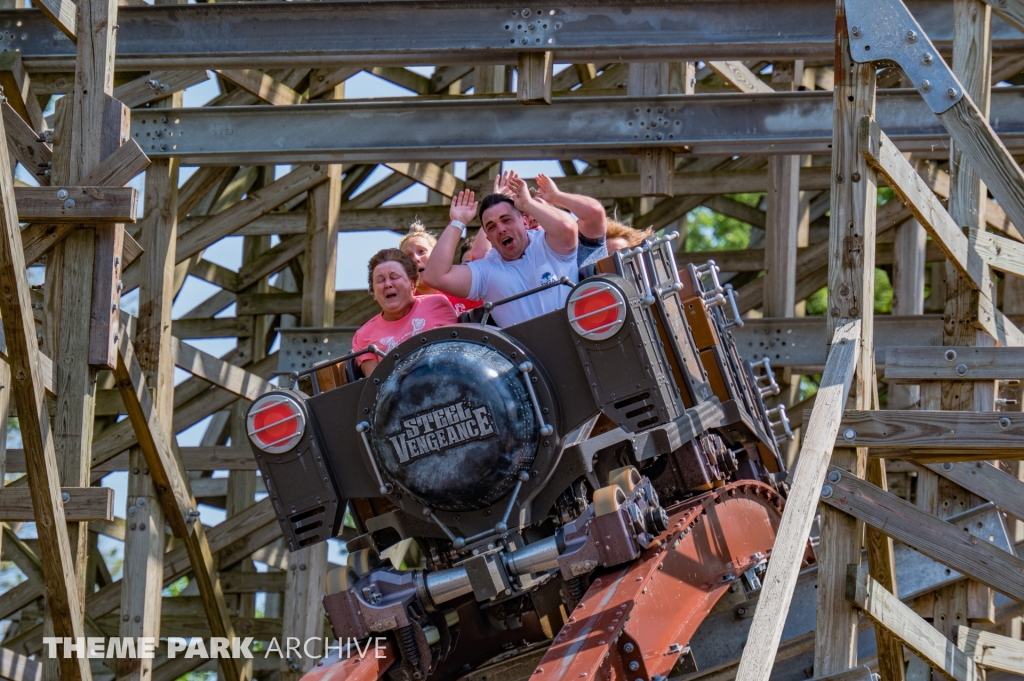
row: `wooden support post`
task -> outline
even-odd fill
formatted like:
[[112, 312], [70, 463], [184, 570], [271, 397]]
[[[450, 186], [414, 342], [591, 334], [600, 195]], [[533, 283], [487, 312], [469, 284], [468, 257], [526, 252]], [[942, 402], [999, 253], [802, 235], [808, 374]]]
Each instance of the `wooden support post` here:
[[[851, 59], [843, 0], [836, 0], [836, 34], [831, 206], [829, 249], [827, 325], [830, 330], [843, 320], [859, 319], [861, 345], [856, 373], [851, 389], [852, 402], [865, 410], [872, 407], [874, 373], [873, 319], [877, 189], [875, 172], [858, 152], [858, 125], [862, 117], [875, 117], [875, 68], [873, 64], [857, 64]], [[846, 565], [861, 562], [861, 531], [856, 519], [822, 506], [820, 520], [819, 575], [814, 667], [818, 675], [834, 673], [855, 666], [857, 660], [856, 639], [858, 614], [844, 599]], [[867, 449], [838, 447], [832, 453], [832, 465], [860, 478], [866, 474]]]
[[[142, 450], [167, 521], [175, 535], [184, 545], [212, 632], [213, 636], [233, 638], [234, 631], [217, 574], [210, 545], [202, 524], [198, 522], [197, 505], [180, 461], [160, 422], [133, 347], [126, 336], [120, 340], [117, 367], [115, 377], [139, 445]], [[221, 659], [221, 672], [228, 681], [245, 681], [245, 671], [239, 659]]]
[[[987, 120], [990, 106], [991, 70], [991, 9], [980, 0], [954, 0], [953, 71], [963, 86], [965, 97], [974, 101], [978, 114]], [[972, 282], [950, 260], [946, 263], [946, 297], [942, 344], [955, 346], [994, 345], [993, 333], [980, 330], [970, 322], [984, 315], [978, 304], [985, 299], [991, 301], [994, 309], [995, 292], [991, 270], [983, 264], [978, 280]], [[951, 143], [949, 212], [957, 228], [983, 229], [987, 193], [976, 166], [964, 151], [963, 142], [954, 134]], [[947, 638], [955, 641], [959, 626], [969, 624], [972, 595], [978, 610], [990, 611], [993, 597], [991, 590], [976, 583], [956, 584], [941, 589], [935, 598], [934, 626]], [[952, 381], [939, 383], [940, 409], [990, 412], [994, 410], [995, 382]], [[960, 511], [953, 504], [954, 500], [965, 501], [966, 508], [982, 503], [980, 499], [949, 480], [939, 479], [936, 513], [943, 518]]]
[[[331, 326], [334, 322], [333, 290], [335, 286], [333, 256], [337, 250], [337, 228], [331, 224], [341, 200], [340, 166], [331, 166], [327, 181], [314, 188], [310, 193], [319, 192], [315, 199], [319, 204], [315, 210], [311, 201], [307, 229], [301, 325], [305, 327]], [[284, 605], [284, 637], [294, 636], [302, 640], [320, 636], [319, 628], [322, 622], [320, 601], [327, 567], [325, 542], [290, 554]], [[281, 673], [282, 681], [295, 681], [315, 664], [315, 660], [302, 658], [282, 660]], [[330, 289], [331, 304], [325, 304], [323, 298]], [[330, 261], [316, 262], [330, 256]], [[330, 205], [332, 210], [320, 210]]]
[[792, 475], [792, 486], [776, 537], [776, 544], [764, 578], [762, 591], [736, 677], [738, 681], [765, 681], [769, 679], [785, 621], [792, 598], [831, 454], [860, 353], [861, 320], [851, 320], [837, 328], [801, 448], [800, 463]]
[[525, 52], [518, 55], [517, 101], [524, 104], [552, 104], [552, 82], [553, 52]]
[[[139, 264], [143, 283], [139, 291], [139, 315], [136, 323], [135, 346], [140, 365], [147, 378], [147, 385], [155, 390], [154, 406], [159, 424], [168, 440], [172, 438], [174, 364], [171, 349], [171, 308], [174, 300], [173, 279], [178, 216], [178, 160], [173, 158], [154, 161], [146, 173], [145, 210], [141, 237], [144, 253]], [[123, 585], [121, 592], [121, 618], [119, 633], [121, 637], [160, 637], [162, 568], [165, 540], [163, 511], [142, 449], [137, 446], [130, 448], [128, 466], [128, 492]], [[117, 673], [118, 680], [149, 681], [153, 665], [152, 659], [119, 659]], [[157, 103], [166, 106], [181, 106], [181, 93]]]
[[[911, 219], [896, 227], [893, 263], [893, 292], [892, 315], [923, 315], [924, 305], [924, 287], [926, 235], [924, 230], [916, 219]], [[889, 383], [888, 392], [888, 409], [908, 409], [918, 406], [920, 399], [920, 390], [918, 386]]]
[[[61, 485], [45, 393], [42, 385], [38, 360], [39, 352], [28, 284], [24, 275], [25, 265], [13, 190], [13, 170], [10, 166], [6, 136], [0, 123], [0, 230], [0, 275], [6, 279], [0, 290], [0, 310], [13, 380], [12, 387], [17, 405], [31, 493], [39, 535], [46, 587], [47, 602], [54, 635], [75, 638], [84, 636], [82, 595], [79, 586], [61, 498]], [[84, 658], [57, 659], [62, 679], [77, 681], [91, 679], [89, 661]]]
[[[656, 196], [672, 196], [675, 170], [674, 152], [667, 148], [643, 148], [640, 153], [640, 194], [645, 197]], [[630, 63], [627, 84], [627, 93], [631, 96], [655, 95], [667, 93], [669, 86], [669, 64], [665, 62]]]

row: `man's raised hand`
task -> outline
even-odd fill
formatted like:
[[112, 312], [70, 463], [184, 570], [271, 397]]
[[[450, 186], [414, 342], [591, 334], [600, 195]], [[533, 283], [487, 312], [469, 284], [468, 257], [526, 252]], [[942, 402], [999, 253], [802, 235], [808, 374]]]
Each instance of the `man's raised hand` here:
[[527, 206], [529, 206], [533, 200], [526, 182], [513, 171], [509, 171], [509, 175], [507, 185], [511, 191], [514, 203], [517, 209], [522, 212], [526, 212]]
[[456, 221], [467, 224], [475, 218], [480, 203], [475, 200], [475, 193], [470, 190], [463, 190], [457, 196], [453, 197], [450, 209], [450, 219]]
[[550, 177], [543, 173], [539, 173], [535, 180], [538, 186], [540, 198], [553, 205], [556, 205], [556, 196], [560, 193], [556, 184]]
[[493, 187], [493, 193], [513, 196], [514, 194], [513, 190], [508, 186], [509, 177], [515, 173], [511, 170], [507, 170], [496, 175]]

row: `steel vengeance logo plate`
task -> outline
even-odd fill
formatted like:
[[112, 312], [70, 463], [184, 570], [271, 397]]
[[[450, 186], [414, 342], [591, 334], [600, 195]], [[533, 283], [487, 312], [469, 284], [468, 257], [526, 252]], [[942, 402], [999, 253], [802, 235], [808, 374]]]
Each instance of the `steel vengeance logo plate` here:
[[401, 464], [406, 464], [417, 458], [431, 453], [440, 452], [472, 441], [485, 439], [495, 436], [493, 420], [487, 406], [474, 406], [465, 401], [459, 401], [438, 408], [423, 412], [402, 421], [403, 432], [387, 435]]

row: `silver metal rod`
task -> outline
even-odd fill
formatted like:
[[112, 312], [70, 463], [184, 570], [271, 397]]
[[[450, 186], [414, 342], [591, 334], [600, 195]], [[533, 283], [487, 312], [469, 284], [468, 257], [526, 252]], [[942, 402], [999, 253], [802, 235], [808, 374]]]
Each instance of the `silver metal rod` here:
[[426, 574], [425, 582], [428, 593], [436, 605], [459, 597], [466, 594], [472, 593], [472, 587], [467, 573], [464, 567], [458, 567]]
[[507, 554], [506, 565], [510, 573], [514, 575], [521, 575], [535, 573], [557, 568], [559, 552], [556, 537], [554, 536], [531, 544], [521, 549]]

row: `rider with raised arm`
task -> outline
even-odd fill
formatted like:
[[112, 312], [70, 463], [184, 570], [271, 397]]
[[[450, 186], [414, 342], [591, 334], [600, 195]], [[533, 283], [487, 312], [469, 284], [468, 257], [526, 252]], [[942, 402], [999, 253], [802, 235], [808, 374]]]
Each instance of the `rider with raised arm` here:
[[[577, 254], [578, 242], [578, 226], [572, 216], [560, 209], [532, 197], [526, 183], [513, 171], [508, 171], [507, 184], [514, 196], [499, 193], [490, 195], [479, 204], [482, 229], [493, 248], [484, 258], [465, 264], [453, 265], [456, 248], [468, 222], [476, 216], [478, 204], [472, 191], [464, 191], [454, 198], [450, 210], [451, 222], [442, 234], [423, 273], [423, 278], [429, 286], [452, 295], [488, 302], [494, 302], [567, 277], [574, 283], [578, 280]], [[562, 307], [569, 291], [567, 287], [556, 286], [494, 308], [493, 317], [500, 326], [510, 326]], [[531, 216], [540, 226], [541, 230], [528, 230]]]

